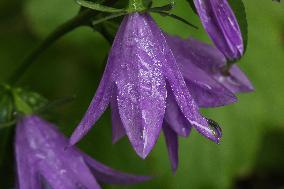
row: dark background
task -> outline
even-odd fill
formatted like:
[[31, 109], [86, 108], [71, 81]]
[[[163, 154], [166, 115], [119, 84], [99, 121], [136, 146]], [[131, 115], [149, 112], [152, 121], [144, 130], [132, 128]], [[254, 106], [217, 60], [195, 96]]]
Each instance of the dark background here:
[[[244, 0], [249, 27], [249, 37], [247, 51], [239, 65], [250, 78], [256, 89], [254, 93], [239, 95], [239, 103], [226, 107], [204, 110], [205, 115], [218, 121], [222, 125], [224, 138], [219, 146], [205, 139], [194, 131], [190, 137], [180, 140], [180, 166], [176, 175], [172, 175], [164, 141], [162, 136], [148, 158], [144, 161], [137, 157], [126, 138], [115, 145], [111, 145], [111, 128], [110, 111], [108, 110], [88, 135], [78, 144], [83, 150], [97, 159], [115, 168], [135, 173], [156, 175], [157, 178], [147, 183], [128, 187], [122, 186], [104, 186], [104, 188], [129, 188], [195, 189], [226, 189], [230, 188], [251, 189], [269, 189], [284, 188], [284, 72], [284, 3], [277, 3], [270, 0]], [[86, 109], [95, 91], [104, 67], [104, 60], [110, 47], [105, 39], [95, 32], [88, 28], [80, 28], [61, 39], [40, 57], [36, 63], [25, 75], [20, 83], [20, 85], [39, 92], [49, 99], [55, 99], [67, 96], [77, 95], [75, 101], [57, 110], [50, 119], [58, 124], [61, 130], [69, 136]], [[26, 55], [34, 48], [58, 25], [76, 14], [79, 7], [71, 0], [0, 0], [0, 82], [8, 77]], [[192, 36], [204, 41], [210, 42], [198, 19], [184, 0], [177, 0], [175, 14], [183, 17], [200, 27], [197, 31], [175, 20], [154, 15], [157, 22], [167, 32], [185, 37]], [[9, 178], [0, 178], [0, 184], [4, 181]], [[168, 1], [158, 1], [161, 5]]]

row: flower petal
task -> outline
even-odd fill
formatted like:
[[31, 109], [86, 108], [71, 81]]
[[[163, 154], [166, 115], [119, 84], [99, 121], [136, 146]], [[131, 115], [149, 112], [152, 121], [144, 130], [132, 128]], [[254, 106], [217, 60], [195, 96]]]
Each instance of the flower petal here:
[[197, 66], [200, 65], [202, 67], [215, 65], [222, 66], [226, 64], [226, 59], [222, 53], [215, 47], [206, 43], [200, 41], [191, 37], [189, 37], [186, 39], [181, 39], [180, 37], [176, 36], [172, 36], [168, 34], [164, 33], [167, 40], [168, 44], [171, 48], [174, 54], [174, 55], [179, 53], [177, 52], [180, 52], [184, 58], [188, 59], [192, 63], [196, 64]]
[[[222, 73], [222, 68], [226, 65], [226, 61], [224, 56], [214, 47], [205, 43], [199, 41], [192, 38], [188, 38], [187, 40], [182, 41], [182, 39], [175, 37], [168, 36], [168, 41], [173, 50], [176, 55], [178, 50], [183, 56], [185, 58], [189, 60], [198, 67], [221, 84], [226, 88], [233, 93], [239, 93], [250, 92], [254, 90], [254, 87], [246, 76], [240, 69], [237, 65], [233, 65], [230, 70], [228, 74]], [[178, 64], [182, 67], [187, 64], [183, 63], [181, 60]], [[182, 69], [182, 73], [186, 70], [191, 70], [188, 68]], [[226, 93], [223, 94], [229, 98], [230, 94]], [[184, 74], [186, 76], [191, 74]], [[230, 101], [228, 98], [228, 103]], [[233, 101], [233, 98], [230, 100]], [[182, 65], [179, 64], [182, 63]]]
[[[206, 47], [209, 45], [205, 45], [205, 48], [209, 51], [197, 51], [195, 46], [191, 46], [191, 44], [184, 40], [178, 37], [173, 37], [166, 34], [167, 41], [175, 57], [181, 71], [185, 79], [187, 85], [192, 95], [200, 107], [215, 107], [222, 106], [236, 102], [237, 100], [236, 96], [222, 85], [218, 82], [212, 76], [201, 69], [195, 65], [202, 61], [202, 64], [211, 64], [216, 61], [223, 63], [223, 56], [219, 56], [219, 51], [212, 47], [213, 48]], [[196, 62], [194, 65], [194, 60]]]
[[175, 172], [176, 172], [178, 165], [179, 161], [178, 152], [178, 138], [177, 134], [173, 131], [167, 123], [164, 123], [163, 126], [163, 130], [167, 146], [169, 157], [169, 158], [171, 162], [172, 171]]
[[209, 0], [211, 1], [211, 5], [216, 18], [221, 30], [226, 38], [228, 45], [233, 45], [231, 46], [230, 47], [232, 52], [234, 53], [235, 57], [233, 55], [232, 57], [236, 58], [236, 59], [241, 57], [244, 51], [244, 49], [242, 35], [237, 19], [227, 0]]
[[254, 91], [254, 88], [252, 84], [245, 74], [241, 71], [241, 70], [237, 65], [233, 65], [230, 70], [229, 73], [230, 74], [225, 75], [220, 73], [218, 74], [216, 73], [214, 77], [228, 89], [232, 92], [235, 93], [245, 93]]
[[167, 43], [166, 39], [163, 34], [159, 31], [155, 31], [154, 35], [157, 39], [161, 47], [162, 55], [164, 55], [163, 66], [163, 71], [165, 75], [175, 97], [177, 103], [181, 110], [181, 111], [190, 123], [196, 130], [209, 139], [213, 141], [218, 143], [220, 139], [216, 136], [214, 131], [208, 124], [206, 119], [200, 115], [199, 111], [199, 107], [197, 105], [195, 101], [189, 92], [185, 82], [177, 64], [176, 60], [172, 52]]
[[244, 50], [243, 43], [242, 35], [236, 18], [230, 6], [226, 0], [194, 0], [195, 6], [204, 27], [215, 44], [220, 51], [230, 60], [234, 60], [240, 58], [242, 55]]
[[169, 86], [168, 88], [167, 105], [165, 117], [165, 121], [163, 122], [167, 122], [169, 126], [173, 130], [179, 135], [185, 137], [189, 135], [191, 129], [191, 125], [190, 124], [181, 111], [179, 107], [176, 102], [175, 98]]
[[117, 89], [118, 88], [114, 87], [114, 90], [111, 101], [111, 105], [112, 121], [112, 142], [115, 143], [119, 141], [120, 139], [126, 135], [126, 132], [121, 120], [119, 113], [117, 98]]
[[16, 141], [16, 151], [18, 174], [18, 184], [19, 188], [28, 189], [52, 188], [69, 189], [87, 188], [90, 189], [100, 189], [100, 187], [96, 180], [95, 176], [98, 175], [98, 178], [107, 183], [116, 183], [129, 184], [137, 182], [141, 182], [150, 179], [150, 177], [140, 176], [133, 176], [115, 171], [106, 166], [99, 163], [80, 151], [74, 147], [65, 148], [68, 143], [68, 139], [55, 128], [55, 126], [47, 122], [36, 116], [26, 116], [22, 118], [17, 126]]
[[125, 31], [127, 22], [123, 21], [118, 31], [108, 58], [108, 62], [106, 66], [104, 74], [99, 86], [93, 99], [87, 111], [79, 125], [73, 133], [70, 139], [70, 145], [73, 145], [81, 139], [91, 128], [103, 113], [109, 105], [113, 86], [114, 82], [113, 77], [113, 73], [116, 69], [120, 65], [122, 58], [121, 54], [117, 53], [117, 50], [121, 50], [121, 40], [124, 36]]
[[118, 104], [120, 116], [129, 139], [137, 154], [143, 158], [145, 158], [151, 150], [155, 144], [159, 135], [161, 128], [165, 111], [166, 92], [165, 85], [165, 81], [161, 72], [161, 64], [159, 54], [161, 54], [159, 46], [156, 42], [155, 37], [152, 30], [157, 29], [157, 25], [153, 28], [148, 25], [153, 20], [145, 14], [134, 13], [125, 17], [123, 23], [127, 23], [124, 32], [124, 36], [118, 39], [117, 43], [122, 44], [116, 48], [112, 49], [114, 53], [117, 53], [117, 65], [121, 66], [116, 69], [115, 79], [118, 91]]
[[87, 163], [95, 177], [100, 181], [105, 183], [112, 184], [133, 184], [143, 182], [152, 179], [152, 177], [146, 176], [140, 176], [132, 175], [120, 172], [109, 167], [97, 161], [86, 155], [85, 156], [84, 158], [86, 163]]
[[111, 69], [109, 64], [108, 64], [105, 71], [102, 79], [94, 97], [88, 109], [83, 118], [73, 133], [70, 139], [69, 144], [72, 145], [76, 144], [80, 139], [84, 137], [91, 128], [104, 112], [108, 106], [110, 101], [112, 88], [111, 79]]
[[33, 164], [38, 169], [37, 171], [53, 188], [72, 189], [76, 189], [80, 187], [99, 189], [101, 188], [96, 181], [96, 180], [85, 163], [82, 156], [80, 152], [73, 148], [69, 148], [65, 150], [66, 145], [68, 144], [68, 140], [61, 134], [55, 129], [55, 126], [39, 118], [40, 117], [33, 116], [24, 119], [25, 123], [21, 126], [26, 128], [24, 128], [28, 142], [28, 144], [32, 150], [30, 153], [31, 164]]
[[[39, 166], [42, 175], [51, 186], [55, 189], [59, 188], [64, 189], [69, 189], [88, 188], [101, 189], [101, 187], [97, 184], [99, 183], [94, 183], [91, 185], [85, 185], [85, 183], [81, 183], [79, 179], [72, 173], [68, 171], [69, 172], [64, 172], [67, 170], [63, 169], [59, 170], [54, 166], [49, 166], [52, 164], [41, 164], [40, 167]], [[80, 174], [85, 175], [80, 172]]]
[[36, 171], [35, 167], [31, 167], [29, 166], [32, 160], [27, 156], [27, 154], [31, 154], [30, 150], [26, 147], [27, 145], [27, 139], [25, 136], [25, 132], [22, 124], [23, 124], [21, 120], [20, 122], [16, 128], [16, 132], [15, 153], [16, 157], [17, 173], [17, 182], [18, 188], [23, 189], [39, 189], [40, 187], [40, 180], [39, 176]]

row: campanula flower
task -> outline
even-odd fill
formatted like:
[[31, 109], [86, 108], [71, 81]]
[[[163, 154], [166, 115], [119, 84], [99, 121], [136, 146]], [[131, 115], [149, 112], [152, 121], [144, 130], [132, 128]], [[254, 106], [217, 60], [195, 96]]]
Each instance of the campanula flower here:
[[233, 61], [240, 58], [244, 52], [244, 47], [243, 43], [242, 34], [237, 20], [234, 13], [231, 8], [227, 0], [194, 0], [195, 6], [203, 25], [205, 29], [216, 46], [225, 56], [228, 60]]
[[[168, 43], [176, 59], [185, 80], [186, 84], [198, 105], [200, 107], [215, 107], [227, 105], [236, 102], [237, 100], [234, 94], [239, 93], [249, 92], [253, 90], [253, 86], [243, 72], [239, 69], [237, 65], [234, 65], [228, 73], [224, 74], [222, 71], [223, 66], [226, 65], [226, 59], [222, 53], [215, 47], [191, 38], [184, 40], [178, 37], [165, 34]], [[164, 119], [163, 126], [162, 126], [173, 171], [175, 172], [178, 166], [178, 137], [181, 136], [185, 137], [189, 136], [192, 127], [186, 119], [175, 101], [173, 93], [168, 93], [167, 100], [167, 106]], [[112, 106], [113, 117], [113, 141], [116, 142], [125, 135], [125, 131], [119, 119], [119, 115], [116, 113], [118, 110], [116, 106]], [[216, 128], [216, 136], [221, 137], [222, 133], [221, 129], [215, 121], [207, 119], [211, 125], [211, 126]]]
[[219, 142], [220, 138], [216, 131], [216, 129], [209, 124], [207, 119], [199, 113], [199, 108], [187, 87], [182, 75], [177, 64], [176, 59], [167, 43], [165, 36], [150, 16], [146, 13], [132, 13], [125, 17], [116, 36], [110, 53], [104, 74], [96, 93], [85, 115], [71, 137], [70, 144], [72, 145], [79, 141], [92, 127], [110, 104], [114, 115], [113, 119], [121, 126], [117, 128], [124, 129], [134, 149], [140, 157], [145, 158], [153, 148], [161, 131], [167, 104], [167, 95], [172, 94], [174, 99], [174, 103], [177, 105], [185, 120], [201, 134], [215, 142]]
[[[251, 83], [244, 73], [239, 69], [237, 65], [233, 65], [227, 73], [223, 73], [223, 68], [226, 64], [226, 59], [219, 50], [212, 46], [201, 42], [192, 38], [186, 40], [165, 34], [168, 43], [175, 57], [184, 77], [188, 87], [199, 107], [214, 107], [226, 105], [234, 102], [237, 100], [234, 94], [239, 93], [252, 92], [254, 89]], [[163, 129], [168, 150], [169, 157], [171, 161], [172, 170], [176, 171], [178, 164], [178, 136], [189, 136], [192, 126], [185, 120], [183, 115], [180, 111], [178, 106], [174, 102], [174, 98], [170, 93], [167, 99], [167, 104], [165, 120], [163, 125]], [[211, 125], [216, 128], [216, 135], [222, 136], [221, 130], [216, 122], [212, 120], [208, 120]]]
[[56, 129], [54, 125], [34, 115], [24, 117], [17, 123], [16, 134], [15, 150], [17, 169], [17, 189], [44, 189], [48, 188], [59, 189], [101, 189], [97, 181], [112, 184], [131, 184], [145, 181], [150, 179], [150, 177], [142, 176], [135, 176], [119, 172], [108, 167], [93, 159], [84, 153], [74, 147], [65, 148], [68, 144], [68, 139]]

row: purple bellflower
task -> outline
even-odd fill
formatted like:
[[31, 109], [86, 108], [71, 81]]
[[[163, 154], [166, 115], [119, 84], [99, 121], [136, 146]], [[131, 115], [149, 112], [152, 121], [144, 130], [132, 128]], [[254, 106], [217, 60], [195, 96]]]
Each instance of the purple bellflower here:
[[66, 148], [68, 144], [68, 139], [57, 130], [53, 124], [49, 123], [37, 116], [32, 115], [23, 117], [17, 124], [15, 149], [17, 168], [17, 188], [22, 189], [100, 189], [100, 187], [96, 180], [106, 183], [113, 184], [132, 184], [145, 181], [150, 179], [150, 177], [142, 176], [134, 176], [116, 171], [98, 162], [74, 147]]
[[[199, 107], [214, 107], [223, 106], [234, 102], [238, 99], [233, 94], [240, 93], [250, 92], [254, 90], [253, 86], [244, 73], [239, 69], [237, 65], [233, 65], [227, 73], [223, 73], [222, 69], [226, 64], [226, 59], [222, 53], [216, 48], [210, 45], [201, 42], [192, 38], [185, 40], [165, 34], [168, 43], [176, 59], [188, 87]], [[186, 121], [178, 106], [174, 102], [174, 97], [170, 94], [167, 99], [167, 105], [165, 119], [163, 129], [168, 150], [169, 157], [171, 161], [172, 170], [176, 171], [178, 164], [178, 136], [182, 136], [185, 137], [189, 135], [192, 126]], [[218, 124], [212, 120], [208, 120], [212, 126], [218, 128]], [[218, 135], [222, 136], [221, 130], [216, 129]]]
[[194, 0], [195, 6], [203, 25], [205, 29], [216, 46], [225, 56], [229, 61], [232, 61], [240, 58], [244, 54], [244, 49], [242, 35], [239, 25], [234, 13], [231, 8], [227, 0]]
[[[253, 91], [253, 87], [243, 72], [235, 65], [231, 68], [230, 72], [224, 75], [221, 68], [226, 64], [226, 59], [218, 49], [210, 45], [198, 41], [191, 38], [187, 40], [183, 40], [179, 37], [175, 37], [165, 34], [167, 42], [171, 49], [184, 78], [186, 84], [198, 106], [207, 108], [212, 107], [217, 107], [227, 105], [238, 101], [234, 94]], [[175, 172], [178, 166], [178, 136], [186, 137], [189, 136], [192, 126], [186, 119], [175, 101], [174, 95], [170, 92], [168, 92], [167, 101], [167, 105], [163, 125], [163, 130], [173, 171]], [[113, 113], [113, 135], [114, 143], [125, 135], [125, 131], [122, 124], [118, 124], [120, 119], [118, 115]], [[212, 126], [216, 128], [216, 135], [222, 135], [217, 123], [212, 120], [208, 120]], [[117, 111], [117, 106], [111, 110]]]
[[[71, 137], [70, 144], [73, 145], [81, 139], [92, 127], [110, 104], [112, 111], [112, 116], [114, 132], [114, 141], [117, 140], [126, 133], [133, 147], [138, 155], [143, 158], [147, 156], [154, 146], [161, 131], [165, 116], [168, 98], [172, 98], [172, 102], [180, 112], [184, 121], [189, 125], [193, 127], [200, 133], [213, 141], [218, 143], [221, 136], [218, 127], [212, 126], [208, 120], [199, 113], [199, 108], [187, 87], [180, 70], [177, 64], [176, 59], [167, 43], [165, 36], [153, 20], [148, 14], [132, 13], [125, 17], [115, 38], [109, 57], [104, 74], [96, 93], [85, 115]], [[182, 132], [188, 132], [187, 129]]]

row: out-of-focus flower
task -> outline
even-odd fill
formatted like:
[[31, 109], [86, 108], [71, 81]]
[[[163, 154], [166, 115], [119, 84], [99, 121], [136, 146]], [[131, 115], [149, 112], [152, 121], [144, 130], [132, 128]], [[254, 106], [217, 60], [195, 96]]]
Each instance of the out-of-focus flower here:
[[[167, 41], [171, 49], [175, 56], [183, 74], [186, 81], [190, 74], [189, 70], [193, 70], [193, 64], [205, 73], [209, 77], [210, 77], [222, 85], [228, 90], [235, 94], [240, 93], [252, 92], [254, 88], [250, 81], [237, 65], [232, 65], [230, 69], [224, 70], [226, 67], [226, 58], [214, 47], [210, 45], [191, 38], [184, 40], [178, 37], [177, 37], [167, 35]], [[206, 107], [215, 107], [214, 102], [218, 102], [217, 98], [211, 97], [215, 101], [211, 103], [206, 101], [203, 97], [205, 95], [195, 95], [197, 101], [199, 106]], [[214, 91], [220, 95], [222, 94], [230, 96], [224, 89], [213, 88], [212, 91]], [[219, 100], [223, 101], [224, 105], [230, 103], [230, 97], [228, 102], [224, 96]], [[208, 88], [214, 86], [214, 84], [208, 84]], [[206, 79], [202, 79], [205, 83], [206, 86]], [[221, 103], [215, 105], [218, 106], [223, 104]]]
[[[253, 86], [243, 72], [239, 69], [237, 65], [233, 65], [227, 73], [223, 73], [223, 69], [226, 64], [226, 59], [219, 50], [212, 46], [201, 42], [192, 38], [185, 40], [165, 34], [168, 43], [175, 57], [189, 89], [193, 95], [195, 100], [200, 107], [214, 107], [226, 105], [234, 102], [237, 100], [234, 94], [239, 93], [250, 92], [254, 90]], [[174, 102], [173, 96], [170, 94], [167, 99], [167, 106], [165, 119], [163, 127], [165, 137], [173, 171], [176, 171], [178, 164], [178, 136], [188, 136], [191, 129], [191, 125], [187, 123], [179, 109], [179, 108]], [[216, 128], [216, 135], [221, 136], [221, 131], [217, 123], [212, 120], [208, 120], [211, 125]]]
[[184, 120], [204, 136], [218, 143], [220, 139], [218, 128], [213, 127], [209, 124], [207, 119], [201, 116], [199, 112], [199, 108], [187, 87], [182, 75], [176, 62], [176, 59], [171, 51], [163, 34], [151, 17], [147, 14], [134, 13], [125, 17], [116, 36], [103, 77], [95, 95], [84, 117], [70, 139], [70, 144], [72, 145], [79, 141], [92, 127], [108, 106], [110, 103], [112, 109], [113, 119], [118, 126], [114, 129], [119, 135], [124, 128], [133, 147], [139, 156], [145, 158], [149, 153], [155, 144], [161, 130], [167, 104], [166, 100], [169, 95], [173, 95], [173, 103], [175, 103], [182, 115]]
[[242, 34], [239, 25], [235, 16], [227, 0], [194, 0], [195, 6], [203, 25], [205, 29], [216, 46], [225, 56], [228, 60], [233, 61], [240, 58], [244, 52], [244, 47], [243, 43]]
[[16, 135], [15, 150], [17, 169], [17, 188], [20, 189], [73, 189], [100, 189], [100, 187], [96, 180], [106, 183], [115, 184], [131, 184], [145, 181], [150, 179], [150, 177], [142, 176], [134, 176], [116, 171], [102, 164], [75, 148], [74, 147], [66, 148], [68, 144], [68, 139], [57, 130], [53, 124], [49, 123], [37, 116], [32, 115], [21, 118], [18, 122], [16, 130]]

